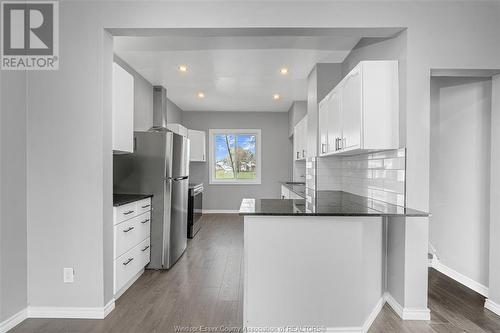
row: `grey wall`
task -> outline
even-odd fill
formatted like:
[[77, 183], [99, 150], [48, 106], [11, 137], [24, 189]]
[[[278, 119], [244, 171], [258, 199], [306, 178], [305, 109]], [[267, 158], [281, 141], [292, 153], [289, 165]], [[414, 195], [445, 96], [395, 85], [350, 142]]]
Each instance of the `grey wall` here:
[[[167, 123], [178, 123], [182, 124], [182, 118], [183, 110], [179, 108], [176, 104], [169, 99], [167, 97]], [[168, 94], [168, 88], [167, 90], [167, 96]]]
[[350, 70], [363, 60], [399, 60], [399, 66], [400, 114], [399, 116], [400, 127], [399, 139], [400, 137], [400, 147], [406, 147], [406, 105], [407, 101], [406, 96], [406, 87], [407, 75], [406, 71], [407, 65], [407, 31], [404, 31], [392, 38], [362, 38], [346, 58], [342, 64], [342, 77], [348, 74]]
[[[139, 28], [149, 27], [160, 28], [198, 27], [203, 28], [232, 28], [244, 25], [250, 27], [295, 27], [299, 26], [340, 28], [359, 27], [408, 27], [407, 42], [406, 104], [407, 190], [407, 202], [410, 207], [425, 210], [429, 209], [430, 68], [500, 68], [500, 2], [452, 2], [338, 1], [270, 2], [264, 5], [254, 2], [183, 2], [107, 1], [103, 2], [63, 1], [60, 5], [60, 69], [56, 72], [28, 72], [27, 118], [28, 134], [28, 228], [33, 235], [28, 248], [30, 268], [29, 294], [34, 304], [48, 306], [102, 306], [102, 286], [96, 279], [100, 271], [98, 262], [102, 262], [98, 234], [102, 232], [104, 217], [113, 208], [103, 205], [103, 187], [113, 173], [103, 170], [103, 156], [108, 148], [102, 133], [112, 129], [105, 125], [102, 113], [111, 111], [103, 108], [103, 95], [112, 93], [103, 86], [102, 65], [102, 29], [110, 27]], [[64, 284], [61, 277], [62, 268], [69, 265], [77, 268], [76, 283]], [[284, 138], [289, 130], [285, 121]], [[32, 274], [31, 262], [35, 263]], [[105, 242], [113, 242], [109, 237]], [[281, 15], [268, 15], [277, 12]]]
[[8, 318], [26, 307], [27, 303], [27, 219], [26, 212], [27, 206], [26, 195], [27, 191], [26, 184], [26, 166], [27, 160], [26, 149], [26, 74], [22, 71], [0, 71], [0, 222], [0, 322]]
[[491, 78], [451, 78], [431, 78], [431, 85], [430, 208], [432, 215], [430, 219], [430, 242], [435, 247], [437, 256], [442, 264], [458, 272], [483, 285], [488, 287], [489, 245], [490, 174], [491, 92]]
[[288, 112], [289, 126], [289, 137], [292, 137], [295, 125], [307, 114], [307, 101], [294, 101], [291, 106]]
[[127, 71], [134, 76], [134, 130], [139, 131], [145, 131], [152, 127], [153, 121], [153, 85], [131, 67], [124, 61], [116, 55], [114, 55], [114, 61], [123, 67]]
[[261, 129], [262, 150], [261, 185], [210, 185], [208, 163], [202, 163], [198, 162], [190, 164], [190, 175], [191, 181], [202, 181], [205, 186], [203, 209], [228, 210], [238, 210], [242, 198], [280, 198], [280, 186], [279, 181], [288, 181], [291, 177], [290, 167], [291, 151], [283, 148], [289, 146], [288, 131], [288, 114], [284, 112], [190, 112], [183, 113], [183, 123], [187, 128], [206, 131], [207, 135], [207, 154], [209, 151], [208, 146], [209, 142], [208, 129], [242, 129], [246, 128]]

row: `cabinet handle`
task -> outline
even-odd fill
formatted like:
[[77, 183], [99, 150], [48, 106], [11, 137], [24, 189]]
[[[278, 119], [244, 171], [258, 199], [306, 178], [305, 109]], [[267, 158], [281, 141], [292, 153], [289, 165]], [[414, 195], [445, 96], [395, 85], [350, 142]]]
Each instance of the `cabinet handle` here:
[[150, 219], [145, 219], [147, 220], [141, 221], [141, 224], [144, 224], [150, 221]]
[[297, 151], [296, 154], [296, 158], [298, 159], [300, 155], [300, 152]]
[[335, 138], [335, 151], [339, 150], [339, 138]]
[[151, 206], [149, 203], [148, 205], [142, 206], [140, 207], [144, 209], [145, 208], [147, 208]]
[[149, 245], [147, 246], [143, 249], [141, 251], [143, 252], [147, 250], [150, 246]]
[[322, 143], [321, 146], [321, 153], [324, 154], [325, 152], [325, 148], [326, 144]]
[[305, 150], [302, 150], [302, 157], [305, 157]]
[[129, 259], [125, 262], [123, 262], [124, 267], [125, 266], [129, 264], [130, 262], [134, 260], [134, 258], [127, 258]]
[[130, 210], [128, 211], [123, 213], [124, 215], [128, 215], [134, 212], [134, 210]]
[[134, 227], [130, 227], [127, 229], [122, 231], [126, 233], [134, 229]]

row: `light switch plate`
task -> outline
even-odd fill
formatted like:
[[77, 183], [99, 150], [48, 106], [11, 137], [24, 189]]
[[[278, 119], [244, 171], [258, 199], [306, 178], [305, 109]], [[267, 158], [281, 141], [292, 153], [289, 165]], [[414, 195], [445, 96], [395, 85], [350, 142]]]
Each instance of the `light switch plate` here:
[[64, 268], [63, 271], [63, 277], [64, 283], [73, 283], [74, 281], [74, 269], [72, 268]]

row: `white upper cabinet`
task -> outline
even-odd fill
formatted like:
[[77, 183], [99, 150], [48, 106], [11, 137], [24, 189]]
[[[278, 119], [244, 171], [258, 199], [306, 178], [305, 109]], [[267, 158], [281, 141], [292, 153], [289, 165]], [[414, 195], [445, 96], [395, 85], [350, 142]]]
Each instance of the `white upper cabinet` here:
[[295, 125], [294, 130], [293, 142], [294, 156], [294, 160], [305, 160], [306, 156], [307, 136], [307, 115]]
[[113, 136], [112, 134], [113, 150], [116, 153], [133, 153], [134, 109], [134, 77], [119, 65], [113, 62], [113, 78], [112, 101], [112, 126]]
[[399, 148], [399, 102], [398, 61], [362, 61], [319, 103], [319, 120], [320, 156], [332, 154], [354, 154], [364, 152]]
[[203, 131], [194, 130], [188, 129], [187, 131], [190, 142], [190, 161], [195, 162], [206, 162], [206, 133]]

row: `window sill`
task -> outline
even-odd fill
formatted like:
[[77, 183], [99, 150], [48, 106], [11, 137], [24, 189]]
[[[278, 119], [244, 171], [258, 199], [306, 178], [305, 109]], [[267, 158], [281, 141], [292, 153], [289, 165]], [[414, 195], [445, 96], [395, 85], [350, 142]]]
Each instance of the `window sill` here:
[[209, 183], [209, 185], [261, 185], [261, 181], [247, 181], [249, 182], [241, 181], [216, 181], [210, 180]]

